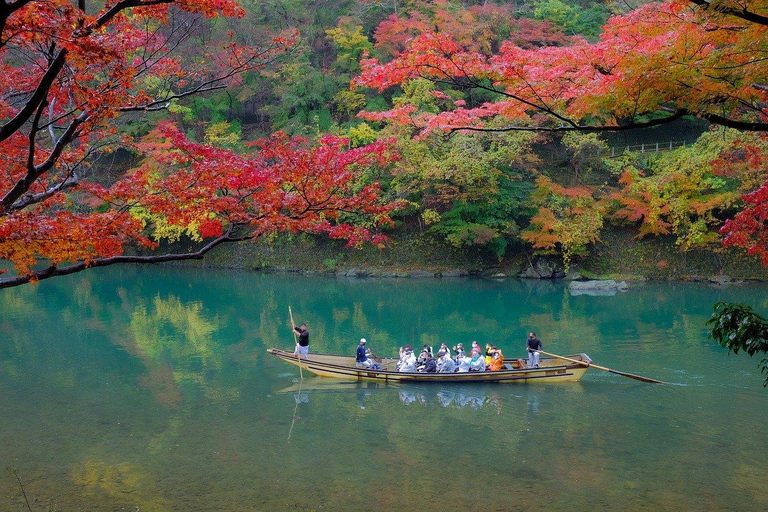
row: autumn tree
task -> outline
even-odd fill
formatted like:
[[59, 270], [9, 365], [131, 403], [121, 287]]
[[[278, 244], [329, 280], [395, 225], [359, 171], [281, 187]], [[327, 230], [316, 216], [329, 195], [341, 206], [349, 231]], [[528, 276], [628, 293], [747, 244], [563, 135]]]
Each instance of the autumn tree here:
[[[454, 90], [481, 90], [494, 96], [480, 106], [459, 101], [445, 104], [439, 112], [425, 112], [406, 105], [366, 117], [414, 125], [425, 131], [487, 130], [557, 132], [615, 132], [671, 123], [687, 115], [745, 133], [756, 133], [762, 140], [768, 133], [768, 67], [764, 57], [768, 49], [768, 3], [764, 0], [672, 0], [650, 3], [608, 20], [597, 42], [576, 37], [568, 46], [526, 49], [507, 41], [491, 56], [473, 50], [449, 33], [430, 30], [415, 38], [389, 62], [367, 59], [355, 84], [381, 90], [417, 79], [428, 79]], [[744, 207], [725, 223], [721, 231], [725, 245], [740, 247], [768, 262], [768, 185], [763, 165], [760, 185], [742, 197]], [[706, 225], [711, 205], [689, 195], [699, 205], [663, 205], [654, 215], [660, 221], [647, 228], [662, 232], [677, 224], [687, 243], [707, 241]], [[715, 337], [741, 344], [728, 348], [766, 351], [764, 329], [753, 329], [742, 336], [741, 318], [745, 325], [765, 325], [751, 317], [735, 315], [721, 308], [713, 318], [714, 325], [723, 327]], [[718, 196], [717, 201], [727, 205], [731, 200], [728, 189], [713, 176], [703, 190]], [[649, 189], [636, 187], [635, 205], [626, 204], [628, 219], [637, 211]], [[739, 150], [735, 140], [732, 153], [738, 162], [758, 160]], [[625, 174], [624, 185], [630, 187], [641, 181]], [[728, 162], [728, 158], [717, 157], [712, 162]]]
[[[721, 1], [712, 6], [704, 0], [671, 0], [663, 3], [649, 3], [627, 14], [610, 18], [604, 27], [600, 40], [594, 43], [575, 37], [571, 45], [524, 49], [508, 40], [492, 55], [486, 55], [461, 42], [449, 32], [427, 31], [412, 40], [406, 49], [387, 63], [372, 59], [364, 60], [358, 84], [381, 90], [417, 77], [430, 79], [462, 90], [479, 89], [495, 94], [495, 100], [470, 109], [463, 105], [453, 105], [434, 115], [412, 120], [427, 130], [482, 129], [487, 119], [501, 117], [508, 121], [502, 130], [583, 131], [616, 131], [671, 122], [685, 115], [700, 117], [710, 122], [748, 131], [768, 131], [768, 116], [763, 107], [768, 97], [768, 71], [760, 56], [768, 44], [764, 0], [743, 3]], [[407, 109], [398, 113], [407, 118]]]
[[[258, 45], [242, 45], [232, 41], [217, 42], [209, 38], [208, 21], [241, 16], [243, 11], [231, 0], [188, 3], [169, 0], [122, 0], [115, 2], [5, 0], [0, 3], [0, 91], [0, 257], [13, 264], [16, 273], [0, 282], [0, 288], [122, 262], [153, 262], [200, 257], [220, 243], [246, 240], [279, 230], [305, 230], [325, 233], [357, 243], [373, 236], [370, 229], [388, 222], [387, 207], [378, 205], [375, 184], [364, 186], [354, 182], [357, 167], [385, 164], [391, 156], [382, 143], [347, 151], [345, 141], [327, 137], [314, 148], [306, 141], [279, 136], [256, 142], [246, 155], [192, 142], [170, 124], [163, 123], [135, 148], [148, 156], [138, 168], [124, 175], [107, 175], [93, 157], [134, 142], [120, 135], [117, 121], [135, 116], [157, 121], [157, 113], [176, 110], [185, 98], [227, 87], [244, 72], [262, 69], [293, 45], [293, 34], [271, 34]], [[158, 240], [182, 234], [200, 242], [198, 250], [188, 253], [155, 254]], [[141, 247], [146, 254], [126, 255], [127, 247]]]

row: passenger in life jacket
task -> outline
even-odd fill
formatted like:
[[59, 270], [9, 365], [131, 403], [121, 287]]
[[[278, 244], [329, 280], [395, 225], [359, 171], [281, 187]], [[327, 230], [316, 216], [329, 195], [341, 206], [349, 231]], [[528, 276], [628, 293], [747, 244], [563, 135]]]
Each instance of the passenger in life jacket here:
[[491, 362], [487, 369], [490, 371], [499, 371], [504, 368], [503, 363], [504, 356], [501, 350], [495, 347], [492, 352], [492, 357]]

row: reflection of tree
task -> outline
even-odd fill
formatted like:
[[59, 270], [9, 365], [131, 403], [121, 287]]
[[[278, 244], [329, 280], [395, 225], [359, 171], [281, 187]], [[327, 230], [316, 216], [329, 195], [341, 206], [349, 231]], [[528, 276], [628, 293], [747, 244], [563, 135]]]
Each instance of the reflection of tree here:
[[206, 319], [203, 313], [203, 305], [199, 302], [191, 302], [184, 304], [174, 295], [164, 299], [158, 295], [153, 298], [149, 306], [143, 302], [138, 303], [131, 314], [129, 326], [133, 337], [132, 353], [140, 357], [145, 362], [149, 373], [141, 379], [142, 384], [148, 386], [160, 404], [177, 405], [182, 398], [178, 387], [191, 382], [200, 386], [206, 395], [215, 398], [225, 398], [227, 391], [217, 387], [207, 376], [213, 371], [221, 370], [222, 364], [221, 348], [214, 337], [220, 327], [218, 315]]
[[137, 510], [165, 510], [170, 508], [168, 503], [158, 491], [155, 477], [139, 466], [124, 462], [110, 464], [97, 460], [87, 460], [81, 465], [74, 466], [71, 471], [71, 476], [74, 483], [85, 488], [87, 494], [98, 495], [106, 494], [117, 503], [122, 503], [126, 506], [135, 505]]

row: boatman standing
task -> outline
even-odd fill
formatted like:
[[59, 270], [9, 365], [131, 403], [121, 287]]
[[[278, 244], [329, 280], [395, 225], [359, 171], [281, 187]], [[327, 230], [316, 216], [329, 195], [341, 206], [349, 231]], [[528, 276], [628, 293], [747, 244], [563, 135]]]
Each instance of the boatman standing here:
[[303, 323], [298, 327], [294, 325], [293, 328], [298, 334], [298, 339], [296, 347], [294, 353], [296, 355], [301, 359], [308, 359], [309, 341], [309, 334], [305, 323]]
[[528, 363], [528, 368], [539, 368], [539, 350], [542, 350], [542, 342], [536, 336], [535, 332], [530, 332], [528, 337], [526, 346], [529, 354]]

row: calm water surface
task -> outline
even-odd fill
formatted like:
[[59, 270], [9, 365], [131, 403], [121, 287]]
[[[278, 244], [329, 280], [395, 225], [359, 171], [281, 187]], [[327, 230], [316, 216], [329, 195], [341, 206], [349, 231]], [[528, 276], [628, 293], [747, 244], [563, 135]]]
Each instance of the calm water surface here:
[[[441, 280], [347, 280], [191, 270], [159, 267], [95, 271], [0, 293], [0, 510], [27, 510], [14, 469], [34, 510], [337, 510], [354, 509], [527, 510], [532, 508], [590, 510], [767, 510], [768, 396], [753, 358], [729, 355], [705, 336], [704, 324], [717, 300], [740, 300], [768, 312], [768, 286], [753, 284], [724, 288], [693, 284], [640, 284], [615, 297], [571, 296], [564, 284], [514, 281]], [[266, 354], [267, 347], [292, 348], [287, 306], [291, 304], [297, 321], [309, 324], [312, 351], [352, 353], [362, 335], [378, 355], [393, 355], [400, 344], [491, 342], [522, 358], [526, 332], [535, 328], [547, 349], [557, 353], [587, 352], [598, 364], [667, 381], [675, 385], [650, 385], [592, 369], [579, 383], [511, 385], [410, 385], [379, 387], [309, 377]]]

